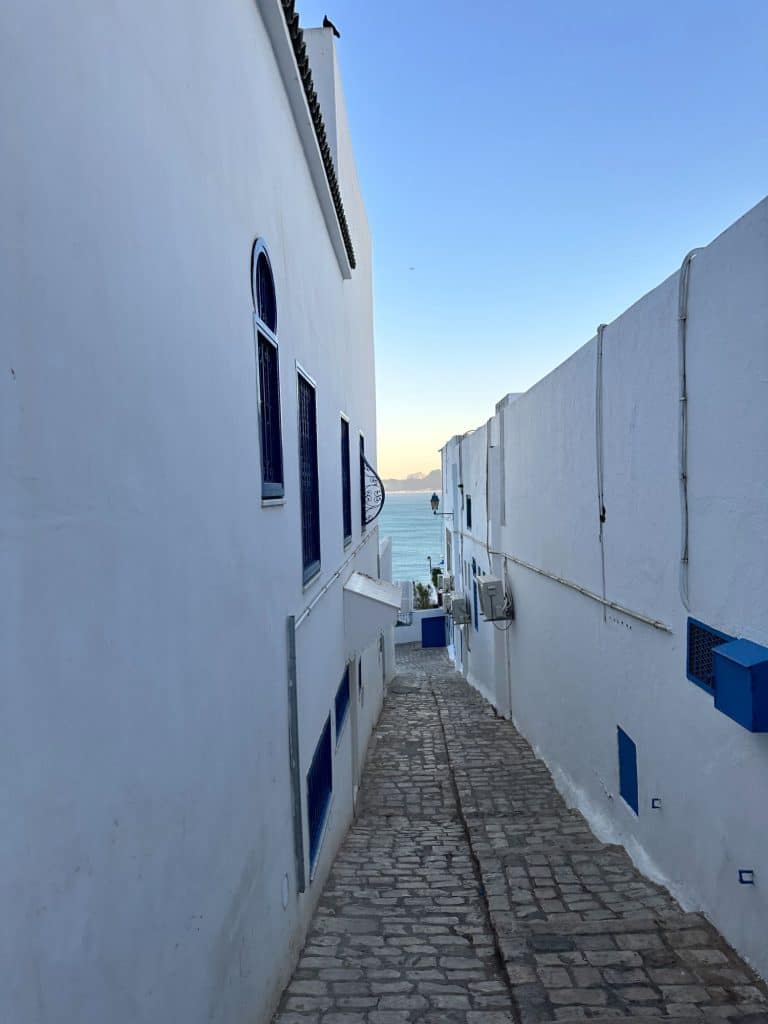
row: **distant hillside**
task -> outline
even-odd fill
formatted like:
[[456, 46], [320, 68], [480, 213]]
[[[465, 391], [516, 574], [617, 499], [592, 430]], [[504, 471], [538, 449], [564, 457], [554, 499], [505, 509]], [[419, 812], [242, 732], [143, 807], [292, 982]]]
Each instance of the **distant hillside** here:
[[441, 473], [440, 469], [435, 469], [426, 474], [422, 473], [411, 474], [405, 479], [388, 479], [382, 480], [387, 491], [413, 491], [434, 490], [440, 492], [441, 488]]

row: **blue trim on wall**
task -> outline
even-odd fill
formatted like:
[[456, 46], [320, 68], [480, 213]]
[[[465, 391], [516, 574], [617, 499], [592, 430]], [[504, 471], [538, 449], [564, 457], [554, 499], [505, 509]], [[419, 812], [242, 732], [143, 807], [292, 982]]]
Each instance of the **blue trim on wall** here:
[[337, 745], [347, 717], [350, 703], [350, 676], [348, 664], [336, 693], [335, 698], [335, 719], [336, 741]]
[[619, 781], [620, 795], [635, 814], [639, 814], [638, 787], [637, 752], [635, 743], [621, 727], [617, 727], [618, 745]]
[[329, 714], [316, 748], [307, 776], [307, 804], [309, 824], [309, 841], [310, 863], [313, 868], [319, 851], [332, 794], [333, 757], [331, 743], [331, 723]]

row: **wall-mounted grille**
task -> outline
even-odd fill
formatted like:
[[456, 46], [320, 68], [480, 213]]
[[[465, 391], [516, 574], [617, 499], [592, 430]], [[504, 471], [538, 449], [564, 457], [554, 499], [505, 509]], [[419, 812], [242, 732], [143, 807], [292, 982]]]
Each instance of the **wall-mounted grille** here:
[[298, 383], [299, 417], [299, 469], [300, 473], [303, 570], [304, 583], [312, 578], [320, 568], [319, 482], [318, 475], [316, 403], [315, 388], [299, 374]]
[[273, 332], [277, 332], [276, 299], [274, 283], [266, 252], [262, 251], [257, 255], [255, 278], [255, 294], [256, 310], [263, 323]]
[[342, 490], [343, 526], [343, 536], [345, 542], [351, 539], [352, 533], [351, 481], [350, 446], [350, 435], [349, 424], [347, 420], [341, 419], [341, 456]]
[[689, 617], [687, 629], [687, 678], [709, 692], [714, 693], [714, 680], [713, 649], [734, 639], [733, 637]]
[[319, 740], [307, 776], [307, 800], [309, 827], [310, 863], [314, 866], [319, 850], [332, 793], [332, 765], [331, 724], [329, 715]]
[[350, 678], [349, 667], [348, 665], [336, 693], [335, 700], [335, 713], [336, 741], [338, 743], [348, 712], [350, 701]]
[[262, 498], [282, 497], [284, 491], [280, 409], [278, 349], [269, 339], [259, 332], [258, 342], [261, 459], [262, 465]]

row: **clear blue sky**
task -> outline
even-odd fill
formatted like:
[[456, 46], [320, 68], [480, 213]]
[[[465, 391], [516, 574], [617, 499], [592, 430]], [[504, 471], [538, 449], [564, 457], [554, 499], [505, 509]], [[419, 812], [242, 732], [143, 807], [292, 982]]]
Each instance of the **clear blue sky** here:
[[342, 32], [338, 47], [356, 155], [373, 234], [380, 470], [389, 477], [438, 466], [437, 448], [451, 435], [484, 422], [503, 393], [526, 389], [592, 336], [598, 322], [607, 322], [675, 270], [688, 249], [710, 240], [768, 193], [768, 0], [648, 0], [633, 2], [442, 2], [395, 0], [376, 5], [360, 0], [298, 0], [302, 24], [312, 28], [327, 13]]

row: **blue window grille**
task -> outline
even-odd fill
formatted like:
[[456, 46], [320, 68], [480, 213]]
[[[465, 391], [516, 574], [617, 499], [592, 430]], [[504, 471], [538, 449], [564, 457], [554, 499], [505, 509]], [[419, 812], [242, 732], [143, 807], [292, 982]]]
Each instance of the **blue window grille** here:
[[258, 342], [261, 459], [262, 479], [262, 498], [278, 498], [284, 496], [283, 464], [280, 413], [278, 354], [277, 346], [259, 332]]
[[335, 715], [336, 741], [338, 745], [340, 736], [348, 714], [350, 699], [350, 679], [349, 666], [347, 666], [336, 693], [335, 700]]
[[466, 525], [468, 530], [472, 530], [472, 501], [471, 496], [466, 496]]
[[332, 765], [331, 724], [329, 715], [317, 745], [307, 776], [307, 800], [309, 827], [309, 846], [311, 868], [315, 865], [321, 842], [329, 808], [332, 792]]
[[263, 243], [257, 242], [254, 247], [253, 261], [255, 265], [253, 271], [253, 297], [256, 310], [260, 320], [272, 333], [276, 333], [277, 323], [276, 297], [273, 277], [268, 255]]
[[281, 498], [284, 494], [284, 478], [281, 427], [278, 346], [276, 337], [277, 317], [275, 287], [269, 258], [263, 241], [257, 240], [254, 244], [252, 252], [251, 280], [257, 343], [257, 354], [261, 456], [262, 498]]
[[351, 479], [350, 440], [349, 422], [342, 417], [341, 422], [341, 467], [342, 489], [343, 536], [345, 544], [351, 539], [352, 535]]
[[364, 437], [360, 434], [359, 445], [359, 461], [360, 483], [360, 498], [361, 520], [361, 531], [364, 532], [366, 525], [366, 504], [365, 481], [365, 444]]
[[687, 678], [710, 694], [714, 694], [714, 674], [713, 649], [734, 639], [729, 635], [714, 629], [690, 617], [687, 624], [687, 661], [686, 670]]
[[299, 373], [298, 382], [299, 425], [299, 472], [300, 476], [303, 578], [305, 583], [317, 574], [320, 568], [319, 480], [318, 471], [316, 397], [315, 389], [307, 379]]
[[474, 627], [476, 631], [479, 631], [478, 604], [478, 589], [476, 580], [473, 579], [473, 600], [474, 622]]
[[637, 753], [635, 743], [621, 728], [617, 726], [618, 743], [619, 781], [620, 795], [635, 814], [639, 814], [638, 789]]

